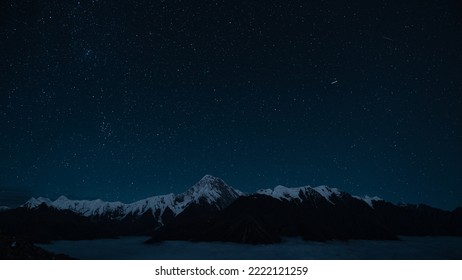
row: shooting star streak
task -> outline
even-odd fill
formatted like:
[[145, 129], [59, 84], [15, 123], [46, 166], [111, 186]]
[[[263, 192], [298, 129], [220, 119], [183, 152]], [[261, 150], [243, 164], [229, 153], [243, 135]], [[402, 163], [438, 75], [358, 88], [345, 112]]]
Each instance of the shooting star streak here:
[[388, 37], [384, 36], [382, 36], [382, 38], [389, 41], [394, 42], [394, 40]]

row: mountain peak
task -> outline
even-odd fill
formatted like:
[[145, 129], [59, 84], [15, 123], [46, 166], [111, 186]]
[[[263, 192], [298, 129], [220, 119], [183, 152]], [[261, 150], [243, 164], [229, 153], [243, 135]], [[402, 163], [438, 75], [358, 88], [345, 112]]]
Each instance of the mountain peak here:
[[189, 189], [185, 193], [178, 195], [181, 199], [185, 199], [193, 201], [197, 203], [203, 200], [208, 203], [216, 205], [218, 208], [222, 208], [228, 205], [238, 197], [244, 194], [243, 193], [229, 186], [221, 179], [217, 177], [210, 175], [206, 175]]
[[197, 182], [197, 183], [187, 190], [185, 194], [190, 195], [197, 194], [197, 195], [216, 192], [220, 193], [224, 191], [233, 190], [234, 192], [234, 189], [225, 183], [221, 178], [215, 177], [211, 175], [205, 175], [202, 179]]
[[224, 183], [224, 181], [220, 178], [211, 175], [205, 174], [196, 184], [196, 185], [201, 186], [205, 186], [209, 184], [213, 184]]
[[66, 196], [62, 195], [58, 197], [55, 201], [68, 201], [69, 200]]
[[25, 202], [23, 206], [27, 208], [33, 208], [37, 207], [43, 203], [44, 203], [47, 205], [48, 205], [52, 202], [50, 199], [42, 197], [37, 197], [39, 198], [32, 197], [26, 203]]

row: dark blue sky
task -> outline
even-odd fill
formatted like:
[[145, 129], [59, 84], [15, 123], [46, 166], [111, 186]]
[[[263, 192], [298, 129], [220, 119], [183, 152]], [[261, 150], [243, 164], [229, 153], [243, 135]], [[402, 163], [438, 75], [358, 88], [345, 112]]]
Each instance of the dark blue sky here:
[[425, 0], [397, 1], [125, 1], [59, 1], [7, 1], [0, 3], [0, 204], [12, 205], [24, 202], [30, 195], [54, 197], [64, 194], [72, 198], [98, 198], [128, 202], [152, 195], [183, 191], [206, 174], [219, 176], [236, 188], [249, 192], [264, 187], [326, 184], [359, 195], [377, 195], [390, 201], [421, 202], [447, 209], [462, 205], [462, 103], [462, 4], [458, 1]]

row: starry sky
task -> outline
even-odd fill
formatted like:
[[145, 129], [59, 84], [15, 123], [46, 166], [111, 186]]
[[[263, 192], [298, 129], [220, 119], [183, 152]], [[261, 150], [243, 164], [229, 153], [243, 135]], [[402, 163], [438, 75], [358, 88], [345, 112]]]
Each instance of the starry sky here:
[[206, 174], [218, 176], [231, 185], [246, 192], [278, 185], [294, 186], [327, 184], [357, 195], [376, 195], [394, 202], [424, 203], [447, 210], [462, 205], [462, 103], [462, 2], [455, 0], [262, 1], [112, 0], [75, 1], [61, 0], [3, 0], [0, 7], [0, 204], [12, 206], [23, 203], [31, 196], [56, 197], [63, 194], [71, 198], [130, 202], [153, 195], [184, 191]]

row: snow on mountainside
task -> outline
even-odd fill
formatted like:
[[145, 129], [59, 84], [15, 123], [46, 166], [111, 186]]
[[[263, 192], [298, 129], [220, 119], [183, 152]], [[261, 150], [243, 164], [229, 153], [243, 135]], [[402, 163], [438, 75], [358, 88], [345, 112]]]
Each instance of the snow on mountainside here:
[[[309, 186], [290, 188], [283, 186], [279, 185], [272, 189], [262, 189], [257, 191], [256, 193], [270, 196], [280, 200], [296, 200], [301, 201], [305, 198], [311, 196], [315, 193], [319, 194], [326, 199], [330, 203], [334, 204], [331, 200], [331, 196], [335, 195], [339, 196], [342, 192], [336, 188], [332, 188], [322, 185], [324, 186], [313, 187]], [[363, 201], [373, 208], [373, 201], [378, 201], [383, 200], [377, 196], [371, 197], [367, 196], [361, 197], [357, 196], [353, 196], [353, 198]]]
[[184, 193], [178, 195], [170, 194], [151, 197], [128, 204], [120, 202], [106, 202], [99, 199], [95, 200], [71, 200], [64, 196], [61, 196], [53, 202], [47, 198], [32, 198], [23, 205], [23, 207], [31, 208], [35, 208], [42, 204], [61, 210], [70, 210], [85, 216], [104, 215], [110, 215], [121, 219], [130, 214], [135, 215], [141, 215], [150, 210], [155, 217], [160, 219], [165, 210], [169, 207], [176, 216], [191, 204], [196, 203], [205, 202], [221, 209], [228, 205], [243, 193], [228, 186], [225, 182], [218, 178], [208, 175], [206, 175], [197, 183]]
[[264, 195], [268, 195], [280, 200], [284, 199], [287, 200], [295, 200], [302, 201], [304, 197], [312, 196], [314, 192], [320, 195], [324, 198], [331, 203], [334, 203], [329, 199], [333, 195], [340, 195], [340, 191], [335, 188], [330, 188], [326, 186], [311, 187], [311, 186], [300, 187], [290, 188], [283, 186], [279, 185], [273, 189], [262, 189], [256, 192]]
[[383, 199], [381, 199], [381, 198], [377, 196], [371, 197], [367, 195], [363, 197], [356, 196], [352, 196], [355, 198], [361, 200], [365, 202], [371, 207], [373, 208], [373, 202], [376, 201], [383, 201]]

